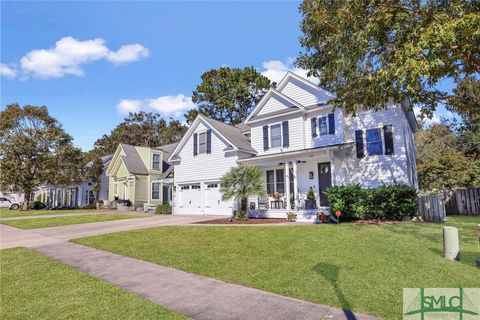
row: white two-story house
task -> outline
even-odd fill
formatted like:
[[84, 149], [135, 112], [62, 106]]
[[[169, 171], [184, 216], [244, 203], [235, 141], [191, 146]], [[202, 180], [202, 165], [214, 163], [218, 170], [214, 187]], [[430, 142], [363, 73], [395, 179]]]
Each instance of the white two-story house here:
[[[328, 202], [324, 191], [331, 185], [359, 184], [365, 187], [376, 187], [382, 183], [403, 182], [416, 187], [417, 183], [413, 134], [416, 129], [415, 117], [408, 103], [391, 103], [382, 111], [362, 111], [354, 117], [344, 115], [341, 110], [333, 108], [328, 102], [335, 96], [296, 74], [287, 73], [274, 89], [269, 90], [242, 124], [235, 127], [210, 119], [202, 115], [198, 116], [171, 155], [170, 160], [174, 165], [175, 203], [174, 212], [178, 214], [230, 214], [237, 205], [232, 201], [222, 201], [219, 186], [220, 178], [233, 167], [242, 164], [261, 168], [266, 190], [270, 196], [266, 198], [251, 197], [248, 202], [249, 216], [285, 217], [286, 212], [294, 211], [302, 218], [311, 219], [319, 209], [328, 212]], [[307, 190], [313, 188], [316, 201], [306, 201]], [[271, 197], [274, 193], [281, 194], [280, 200]]]

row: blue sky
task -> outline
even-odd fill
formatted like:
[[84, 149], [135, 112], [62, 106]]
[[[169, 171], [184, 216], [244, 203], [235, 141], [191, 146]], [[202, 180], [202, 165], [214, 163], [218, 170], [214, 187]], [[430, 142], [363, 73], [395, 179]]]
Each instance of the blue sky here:
[[53, 116], [57, 118], [74, 138], [75, 144], [87, 151], [100, 136], [111, 131], [123, 118], [125, 111], [141, 109], [160, 112], [166, 117], [175, 117], [183, 120], [184, 109], [191, 108], [190, 96], [205, 71], [225, 65], [233, 67], [254, 66], [275, 81], [287, 70], [293, 68], [291, 62], [301, 50], [298, 40], [301, 16], [298, 11], [299, 2], [128, 2], [124, 1], [104, 2], [24, 2], [1, 2], [1, 7], [1, 108], [12, 102], [21, 104], [46, 105]]

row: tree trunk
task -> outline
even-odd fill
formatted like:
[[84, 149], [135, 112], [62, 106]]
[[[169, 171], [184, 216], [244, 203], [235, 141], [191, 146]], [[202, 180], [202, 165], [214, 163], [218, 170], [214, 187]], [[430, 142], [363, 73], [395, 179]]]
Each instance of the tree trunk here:
[[23, 210], [27, 211], [29, 210], [29, 206], [31, 191], [24, 191], [24, 197]]

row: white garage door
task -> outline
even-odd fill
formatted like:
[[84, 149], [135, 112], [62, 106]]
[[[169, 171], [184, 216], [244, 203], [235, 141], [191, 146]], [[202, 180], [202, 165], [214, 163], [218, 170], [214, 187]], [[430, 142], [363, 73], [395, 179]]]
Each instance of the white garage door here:
[[232, 215], [232, 201], [222, 201], [222, 196], [220, 192], [219, 183], [209, 183], [205, 185], [205, 213], [213, 215]]
[[184, 214], [201, 214], [201, 208], [202, 204], [200, 184], [192, 184], [188, 185], [181, 185], [179, 195], [180, 199], [179, 200], [179, 212], [177, 213]]

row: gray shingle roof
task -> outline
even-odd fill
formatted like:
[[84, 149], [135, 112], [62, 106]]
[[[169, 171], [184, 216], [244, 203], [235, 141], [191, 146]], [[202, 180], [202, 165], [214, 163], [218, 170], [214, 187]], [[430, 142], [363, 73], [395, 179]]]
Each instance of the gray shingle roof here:
[[121, 144], [122, 148], [124, 151], [126, 155], [121, 157], [123, 158], [122, 159], [129, 172], [132, 174], [143, 174], [147, 175], [149, 172], [137, 151], [135, 147], [135, 146], [125, 144]]
[[202, 118], [207, 122], [215, 129], [219, 132], [227, 139], [236, 147], [241, 151], [244, 151], [256, 154], [256, 152], [251, 146], [250, 139], [244, 135], [240, 129], [226, 124], [222, 122], [212, 119], [202, 115]]

